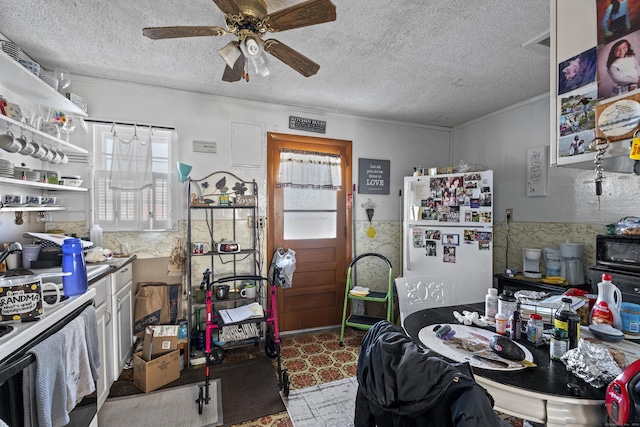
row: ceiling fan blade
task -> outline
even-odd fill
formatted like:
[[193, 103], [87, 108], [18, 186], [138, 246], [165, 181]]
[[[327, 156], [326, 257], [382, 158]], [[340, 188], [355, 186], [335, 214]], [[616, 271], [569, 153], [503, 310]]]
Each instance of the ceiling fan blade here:
[[211, 36], [222, 36], [228, 33], [225, 29], [215, 26], [176, 26], [172, 27], [165, 27], [143, 28], [143, 35], [151, 39], [163, 39], [188, 37]]
[[329, 0], [309, 0], [304, 2], [281, 10], [268, 15], [267, 17], [266, 24], [269, 31], [274, 32], [281, 31], [308, 26], [332, 21], [336, 20], [336, 6]]
[[241, 12], [238, 6], [235, 2], [234, 0], [212, 0], [223, 13], [233, 15], [237, 15]]
[[225, 70], [222, 77], [222, 80], [228, 82], [233, 82], [241, 80], [245, 64], [245, 57], [241, 52], [240, 55], [236, 61], [233, 68], [232, 68], [227, 65], [225, 66]]
[[274, 39], [270, 39], [265, 41], [264, 42], [264, 50], [268, 52], [304, 76], [309, 77], [317, 73], [320, 67], [318, 64], [293, 49]]

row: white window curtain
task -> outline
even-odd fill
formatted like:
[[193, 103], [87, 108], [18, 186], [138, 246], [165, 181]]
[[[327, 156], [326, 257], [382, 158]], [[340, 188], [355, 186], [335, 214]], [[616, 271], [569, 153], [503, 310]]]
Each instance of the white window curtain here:
[[149, 127], [148, 140], [142, 141], [137, 134], [137, 126], [134, 125], [134, 136], [128, 141], [119, 138], [114, 125], [113, 136], [114, 140], [113, 151], [113, 160], [111, 165], [110, 184], [110, 189], [127, 190], [139, 190], [153, 185], [151, 140], [153, 131]]
[[336, 154], [322, 153], [288, 149], [282, 149], [280, 153], [280, 162], [276, 186], [280, 188], [285, 187], [303, 189], [309, 189], [340, 190], [342, 185], [341, 180], [341, 156]]
[[93, 221], [101, 226], [106, 231], [138, 231], [172, 229], [177, 225], [172, 222], [173, 202], [174, 204], [172, 185], [179, 185], [176, 179], [171, 179], [171, 167], [177, 145], [177, 132], [171, 128], [157, 127], [150, 128], [118, 123], [115, 127], [118, 139], [130, 142], [136, 135], [150, 146], [151, 158], [151, 184], [141, 189], [124, 190], [111, 185], [116, 142], [113, 125], [94, 123], [92, 133], [94, 156], [93, 181]]

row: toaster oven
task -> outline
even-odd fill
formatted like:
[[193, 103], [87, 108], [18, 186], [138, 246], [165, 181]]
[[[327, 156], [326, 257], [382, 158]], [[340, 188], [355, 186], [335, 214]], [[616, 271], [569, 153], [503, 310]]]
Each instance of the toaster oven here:
[[598, 235], [596, 238], [596, 265], [605, 266], [615, 269], [640, 272], [640, 236], [616, 235]]

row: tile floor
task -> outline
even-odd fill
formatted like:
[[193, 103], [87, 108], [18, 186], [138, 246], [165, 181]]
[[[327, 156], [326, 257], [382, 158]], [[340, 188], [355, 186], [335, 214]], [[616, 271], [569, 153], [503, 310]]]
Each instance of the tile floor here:
[[[344, 347], [339, 346], [340, 329], [334, 329], [310, 332], [293, 335], [287, 335], [282, 338], [282, 363], [288, 371], [291, 383], [289, 388], [293, 390], [343, 379], [356, 375], [357, 362], [362, 338], [366, 332], [351, 328], [347, 328], [345, 332]], [[230, 427], [293, 427], [286, 411], [232, 426]], [[250, 357], [266, 357], [264, 353], [258, 354], [255, 350], [243, 348], [227, 352], [226, 360], [237, 360]], [[516, 427], [522, 427], [522, 421], [505, 415], [501, 415]], [[275, 358], [272, 363], [277, 374], [277, 364]]]

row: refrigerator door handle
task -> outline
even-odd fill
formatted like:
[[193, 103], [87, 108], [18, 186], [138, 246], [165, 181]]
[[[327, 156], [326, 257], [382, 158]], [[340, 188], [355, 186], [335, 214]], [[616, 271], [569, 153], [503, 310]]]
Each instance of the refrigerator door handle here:
[[408, 236], [412, 235], [408, 232], [410, 232], [411, 226], [408, 226], [407, 229], [404, 234], [406, 247], [405, 249], [406, 257], [406, 270], [409, 271], [411, 270], [411, 240]]

